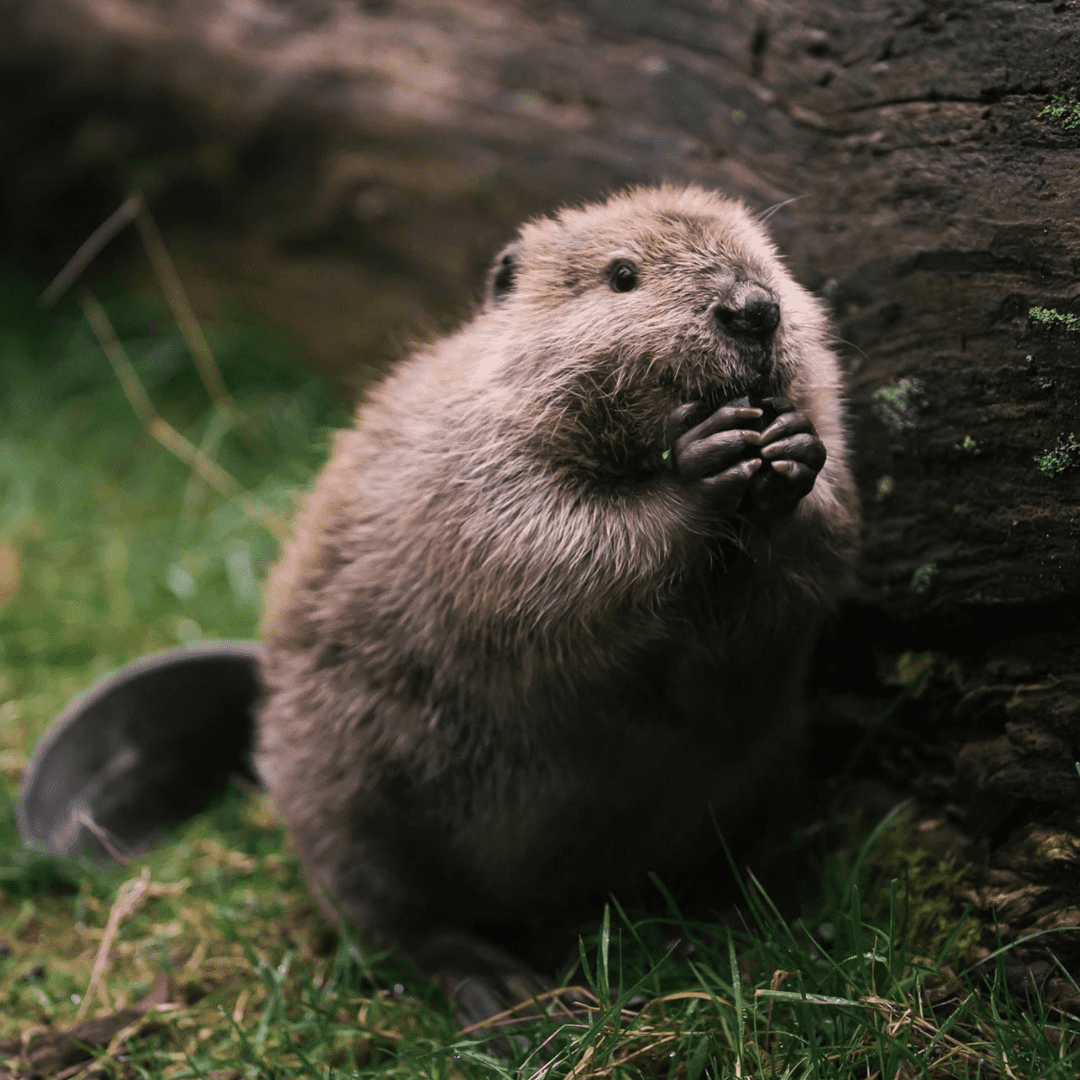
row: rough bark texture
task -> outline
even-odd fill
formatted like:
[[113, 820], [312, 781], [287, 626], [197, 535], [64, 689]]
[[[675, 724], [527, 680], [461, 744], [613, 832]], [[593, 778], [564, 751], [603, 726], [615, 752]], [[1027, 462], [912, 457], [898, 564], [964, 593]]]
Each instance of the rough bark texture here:
[[888, 726], [926, 751], [911, 768], [927, 805], [947, 806], [980, 873], [971, 897], [1015, 929], [1080, 919], [1080, 783], [1071, 762], [1080, 756], [1077, 595], [1080, 591], [1080, 452], [1061, 449], [1064, 471], [1048, 474], [1035, 460], [1080, 433], [1080, 332], [1030, 319], [1032, 306], [1080, 316], [1080, 129], [1040, 114], [1053, 95], [1078, 97], [1080, 3], [1024, 0], [475, 0], [184, 0], [0, 0], [0, 128], [2, 220], [14, 251], [43, 272], [54, 271], [133, 183], [146, 187], [204, 307], [236, 297], [295, 330], [321, 362], [357, 383], [408, 335], [444, 327], [468, 307], [488, 258], [523, 215], [632, 181], [693, 180], [742, 196], [757, 209], [788, 201], [770, 220], [797, 277], [831, 301], [850, 366], [857, 463], [867, 519], [860, 589], [825, 660], [833, 687], [863, 697], [844, 733], [861, 730], [873, 710], [881, 657], [915, 647], [942, 649], [930, 695], [904, 707]]

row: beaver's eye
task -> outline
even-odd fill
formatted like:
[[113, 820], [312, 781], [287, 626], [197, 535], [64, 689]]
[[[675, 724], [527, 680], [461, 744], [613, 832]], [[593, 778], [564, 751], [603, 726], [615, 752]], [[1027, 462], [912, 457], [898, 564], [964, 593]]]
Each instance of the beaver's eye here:
[[489, 289], [493, 300], [500, 300], [513, 289], [518, 267], [518, 258], [519, 250], [517, 245], [512, 245], [502, 252], [489, 274]]
[[638, 283], [637, 269], [633, 263], [627, 260], [615, 260], [608, 269], [608, 277], [611, 288], [617, 292], [624, 293], [633, 290]]

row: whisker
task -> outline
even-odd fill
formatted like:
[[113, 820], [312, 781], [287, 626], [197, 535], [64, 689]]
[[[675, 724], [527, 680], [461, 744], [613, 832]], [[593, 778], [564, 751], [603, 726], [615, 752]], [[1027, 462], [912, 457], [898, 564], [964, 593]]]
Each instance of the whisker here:
[[870, 357], [865, 351], [848, 340], [837, 337], [833, 339], [835, 344], [844, 345], [856, 351], [865, 361], [870, 362]]
[[757, 215], [758, 221], [763, 222], [767, 220], [782, 208], [807, 196], [805, 194], [795, 196], [774, 204]]

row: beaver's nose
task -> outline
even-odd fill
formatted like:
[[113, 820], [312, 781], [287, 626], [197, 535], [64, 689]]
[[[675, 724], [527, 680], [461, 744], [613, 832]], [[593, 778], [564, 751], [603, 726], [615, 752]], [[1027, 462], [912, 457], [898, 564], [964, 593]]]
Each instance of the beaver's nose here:
[[728, 332], [743, 337], [764, 341], [773, 334], [780, 322], [780, 307], [770, 292], [756, 282], [741, 282], [734, 289], [731, 296], [719, 302], [713, 309], [713, 314], [719, 326]]

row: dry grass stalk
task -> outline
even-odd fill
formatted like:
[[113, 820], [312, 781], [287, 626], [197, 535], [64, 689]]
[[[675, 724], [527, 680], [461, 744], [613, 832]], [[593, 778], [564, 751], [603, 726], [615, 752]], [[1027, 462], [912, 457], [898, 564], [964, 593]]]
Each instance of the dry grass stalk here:
[[566, 1074], [565, 1080], [576, 1080], [584, 1074], [588, 1067], [588, 1064], [595, 1052], [595, 1045], [591, 1045], [585, 1050], [577, 1064]]
[[55, 1075], [55, 1080], [81, 1080], [85, 1077], [111, 1074], [117, 1075], [117, 1056], [122, 1052], [129, 1041], [139, 1035], [150, 1032], [160, 1024], [161, 1014], [178, 1012], [183, 1007], [175, 1005], [160, 1004], [150, 1007], [146, 1013], [121, 1029], [110, 1041], [104, 1052], [85, 1061], [70, 1067]]
[[235, 423], [239, 418], [235, 403], [225, 384], [201, 326], [191, 304], [172, 259], [158, 229], [143, 200], [139, 196], [139, 207], [135, 221], [143, 245], [178, 327], [207, 391], [215, 405]]
[[[142, 245], [205, 388], [215, 406], [215, 420], [207, 431], [201, 450], [206, 458], [212, 457], [226, 431], [234, 425], [244, 429], [250, 441], [257, 444], [262, 442], [261, 434], [241, 416], [228, 389], [172, 259], [142, 195], [137, 192], [128, 197], [84, 242], [41, 295], [41, 304], [51, 307], [70, 289], [104, 248], [129, 224], [136, 223]], [[184, 513], [193, 511], [203, 484], [215, 485], [194, 469], [185, 492]]]
[[[681, 1031], [668, 1034], [655, 1035], [652, 1040], [628, 1053], [615, 1057], [604, 1067], [593, 1070], [592, 1076], [609, 1076], [615, 1069], [624, 1067], [630, 1062], [649, 1054], [677, 1040], [681, 1036]], [[624, 1043], [623, 1047], [628, 1048], [628, 1043]], [[628, 1036], [624, 1033], [624, 1040]]]
[[149, 871], [145, 869], [140, 877], [124, 883], [118, 888], [115, 900], [110, 911], [103, 936], [91, 970], [90, 979], [77, 1014], [77, 1019], [83, 1020], [95, 992], [100, 994], [103, 1004], [111, 1006], [104, 985], [103, 978], [108, 965], [110, 951], [121, 921], [139, 906], [150, 884]]
[[[208, 484], [193, 470], [189, 475], [183, 498], [180, 519], [183, 526], [188, 527], [195, 521], [197, 514], [203, 503]], [[231, 418], [224, 412], [218, 409], [214, 411], [199, 447], [200, 452], [208, 459], [214, 459], [225, 435], [232, 425]]]
[[193, 470], [222, 496], [234, 502], [250, 517], [263, 525], [280, 541], [288, 534], [285, 522], [247, 492], [221, 467], [182, 435], [158, 414], [138, 377], [101, 304], [87, 288], [79, 291], [79, 302], [132, 407], [145, 430], [157, 441]]
[[84, 1019], [95, 991], [106, 1006], [112, 1006], [105, 989], [105, 976], [108, 969], [111, 949], [121, 923], [140, 906], [147, 896], [177, 895], [187, 890], [191, 880], [186, 878], [171, 885], [151, 882], [149, 869], [144, 869], [140, 877], [124, 882], [118, 888], [92, 968], [88, 985], [77, 1014], [77, 1020]]
[[205, 387], [214, 404], [234, 420], [239, 419], [235, 404], [225, 384], [211, 350], [172, 260], [141, 193], [136, 192], [129, 196], [82, 244], [41, 295], [41, 304], [51, 306], [66, 293], [107, 245], [128, 225], [135, 222], [141, 242]]
[[135, 194], [130, 197], [100, 225], [90, 235], [41, 294], [40, 301], [43, 306], [50, 307], [64, 295], [100, 253], [124, 228], [135, 220], [145, 207], [141, 195]]
[[88, 812], [80, 811], [77, 816], [79, 821], [98, 841], [109, 855], [121, 866], [126, 866], [130, 861], [127, 855], [113, 843], [113, 838], [109, 832], [100, 826]]
[[[513, 1026], [514, 1023], [534, 1020], [536, 1016], [536, 1007], [550, 1001], [556, 1007], [562, 1010], [567, 1017], [586, 1015], [596, 1010], [599, 1006], [599, 1001], [592, 992], [585, 987], [575, 985], [561, 987], [546, 991], [524, 1000], [505, 1010], [489, 1018], [459, 1029], [458, 1036], [467, 1036], [482, 1031], [494, 1030]], [[568, 1005], [563, 999], [567, 995], [574, 995], [592, 1000]]]
[[392, 1045], [396, 1045], [403, 1041], [403, 1034], [389, 1029], [379, 1028], [370, 1025], [368, 1021], [368, 1014], [369, 1008], [372, 1003], [371, 999], [364, 999], [358, 1011], [356, 1023], [365, 1033], [383, 1039]]

